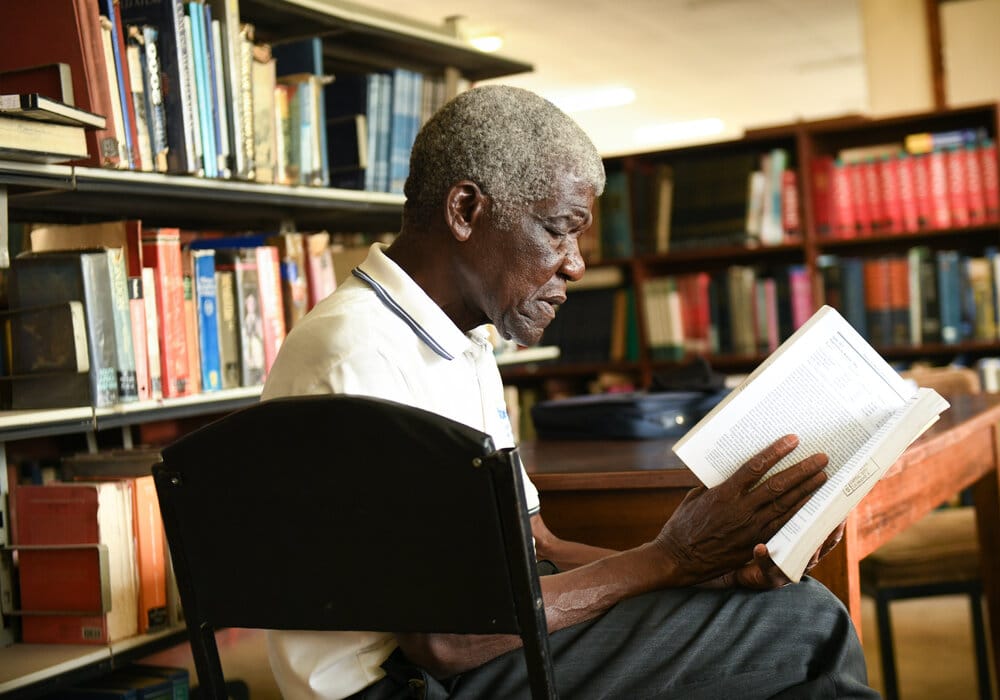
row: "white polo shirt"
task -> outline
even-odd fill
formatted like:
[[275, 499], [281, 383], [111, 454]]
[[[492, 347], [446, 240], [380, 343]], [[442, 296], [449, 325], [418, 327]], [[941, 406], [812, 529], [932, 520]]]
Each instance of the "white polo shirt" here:
[[[269, 373], [262, 396], [263, 400], [290, 395], [342, 393], [372, 396], [401, 402], [443, 415], [491, 435], [497, 448], [513, 446], [514, 442], [503, 394], [502, 382], [485, 328], [463, 333], [403, 270], [384, 254], [385, 245], [375, 243], [363, 263], [289, 333]], [[272, 669], [284, 698], [344, 698], [379, 680], [384, 674], [380, 666], [397, 645], [392, 634], [368, 632], [274, 632], [269, 632], [269, 650]], [[529, 513], [538, 512], [538, 493], [526, 474], [522, 474]]]

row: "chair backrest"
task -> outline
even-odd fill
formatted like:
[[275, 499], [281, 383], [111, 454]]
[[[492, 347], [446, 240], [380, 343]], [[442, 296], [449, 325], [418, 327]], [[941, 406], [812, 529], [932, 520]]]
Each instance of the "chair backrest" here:
[[201, 686], [214, 698], [225, 698], [224, 683], [213, 631], [221, 627], [311, 630], [361, 630], [399, 632], [511, 633], [522, 637], [534, 697], [555, 697], [547, 634], [516, 450], [494, 450], [490, 436], [427, 411], [379, 399], [351, 396], [309, 396], [270, 400], [238, 411], [187, 435], [162, 451], [162, 462], [153, 468], [164, 522]]

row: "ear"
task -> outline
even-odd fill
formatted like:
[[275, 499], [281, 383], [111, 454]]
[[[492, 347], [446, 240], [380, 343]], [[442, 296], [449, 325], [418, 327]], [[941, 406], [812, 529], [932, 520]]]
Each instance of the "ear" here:
[[446, 197], [445, 216], [446, 223], [455, 238], [460, 241], [466, 241], [471, 235], [474, 228], [485, 214], [487, 198], [476, 183], [468, 180], [464, 180], [454, 184], [449, 190]]

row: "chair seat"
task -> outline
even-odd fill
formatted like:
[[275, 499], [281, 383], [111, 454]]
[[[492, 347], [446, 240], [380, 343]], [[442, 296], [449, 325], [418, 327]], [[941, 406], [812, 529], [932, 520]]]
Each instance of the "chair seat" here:
[[971, 507], [954, 507], [935, 510], [875, 551], [861, 562], [862, 586], [870, 590], [935, 584], [943, 581], [962, 582], [978, 580], [981, 576], [980, 559], [975, 520], [975, 510]]

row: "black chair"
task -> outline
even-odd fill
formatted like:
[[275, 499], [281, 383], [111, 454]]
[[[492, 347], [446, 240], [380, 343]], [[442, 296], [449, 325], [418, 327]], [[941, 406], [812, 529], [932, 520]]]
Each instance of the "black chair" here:
[[492, 440], [483, 433], [425, 411], [387, 401], [353, 396], [311, 396], [270, 400], [236, 412], [183, 437], [165, 449], [153, 472], [203, 697], [226, 699], [225, 681], [213, 631], [225, 627], [295, 630], [362, 630], [396, 632], [503, 633], [521, 635], [533, 698], [556, 698], [546, 626], [516, 450], [494, 450]]

